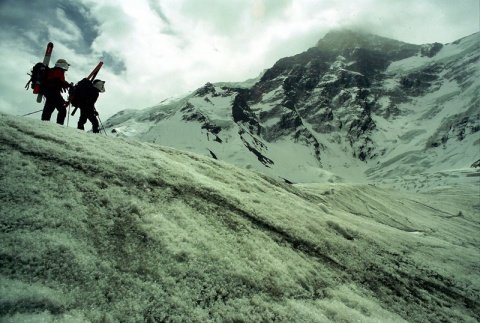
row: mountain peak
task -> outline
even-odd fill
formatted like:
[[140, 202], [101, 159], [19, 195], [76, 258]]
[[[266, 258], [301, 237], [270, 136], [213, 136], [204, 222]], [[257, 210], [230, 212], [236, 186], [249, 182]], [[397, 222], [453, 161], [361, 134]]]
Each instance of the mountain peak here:
[[315, 46], [323, 50], [344, 52], [359, 48], [388, 53], [401, 51], [402, 52], [408, 51], [409, 55], [418, 51], [420, 47], [419, 45], [410, 44], [396, 40], [361, 31], [354, 31], [347, 29], [339, 29], [328, 32]]

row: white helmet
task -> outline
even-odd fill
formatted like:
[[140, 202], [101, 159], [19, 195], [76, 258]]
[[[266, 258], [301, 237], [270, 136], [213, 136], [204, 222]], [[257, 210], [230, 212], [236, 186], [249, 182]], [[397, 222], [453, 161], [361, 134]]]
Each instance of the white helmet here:
[[98, 89], [101, 93], [105, 92], [105, 86], [104, 88], [105, 81], [104, 81], [97, 79], [93, 81], [93, 86]]
[[67, 71], [70, 65], [65, 59], [58, 59], [55, 65], [55, 67], [61, 68], [62, 69], [66, 71]]

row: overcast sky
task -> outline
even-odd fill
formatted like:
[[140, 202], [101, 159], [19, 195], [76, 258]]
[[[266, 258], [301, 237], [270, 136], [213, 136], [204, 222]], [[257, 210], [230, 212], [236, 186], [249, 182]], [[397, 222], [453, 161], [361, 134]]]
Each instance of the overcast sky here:
[[[315, 45], [329, 30], [342, 27], [365, 30], [382, 36], [416, 44], [437, 42], [448, 43], [479, 31], [480, 0], [221, 0], [0, 0], [0, 110], [15, 115], [22, 115], [42, 108], [32, 93], [23, 90], [28, 78], [27, 74], [34, 63], [42, 60], [48, 40], [54, 44], [51, 66], [59, 58], [65, 59], [72, 65], [66, 75], [67, 82], [76, 82], [87, 76], [101, 59], [105, 64], [97, 77], [106, 81], [106, 92], [100, 96], [96, 106], [104, 120], [123, 109], [141, 109], [152, 106], [169, 97], [188, 93], [209, 82], [229, 81], [233, 82], [255, 77], [264, 69], [270, 67], [280, 58], [300, 53]], [[39, 114], [31, 116], [40, 118]]]

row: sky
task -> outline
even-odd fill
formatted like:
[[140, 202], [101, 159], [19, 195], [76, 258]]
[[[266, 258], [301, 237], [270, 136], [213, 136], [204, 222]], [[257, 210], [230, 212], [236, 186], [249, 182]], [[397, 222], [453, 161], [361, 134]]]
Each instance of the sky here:
[[[28, 79], [27, 73], [35, 63], [42, 60], [47, 42], [54, 42], [52, 64], [59, 58], [65, 58], [71, 65], [66, 75], [67, 81], [75, 83], [87, 76], [100, 60], [105, 64], [97, 78], [105, 81], [106, 92], [100, 96], [97, 107], [104, 120], [123, 109], [141, 109], [156, 105], [165, 99], [186, 94], [210, 82], [237, 82], [257, 77], [263, 70], [272, 66], [278, 59], [300, 53], [315, 45], [329, 30], [340, 28], [361, 30], [415, 44], [438, 42], [448, 43], [479, 31], [479, 0], [402, 0], [359, 0], [354, 2], [347, 0], [191, 0], [71, 0], [60, 1], [0, 0], [0, 50], [2, 75], [0, 79], [0, 110], [15, 115], [21, 115], [39, 110], [43, 106], [37, 103], [33, 94], [23, 89]], [[32, 118], [40, 118], [40, 114], [33, 114]]]
[[0, 113], [0, 252], [0, 322], [141, 322], [145, 321], [258, 322], [270, 321], [297, 322], [475, 322], [480, 318], [478, 307], [480, 284], [478, 267], [480, 255], [478, 204], [478, 171], [472, 169], [470, 176], [459, 176], [448, 185], [440, 184], [445, 173], [439, 172], [431, 181], [438, 181], [428, 193], [400, 192], [385, 186], [347, 184], [312, 184], [292, 185], [206, 157], [156, 145], [91, 134], [45, 122]]

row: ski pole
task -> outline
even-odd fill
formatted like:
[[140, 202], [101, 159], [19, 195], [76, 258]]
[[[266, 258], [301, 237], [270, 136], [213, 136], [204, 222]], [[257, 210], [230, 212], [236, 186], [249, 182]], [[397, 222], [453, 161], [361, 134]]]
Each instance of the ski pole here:
[[97, 117], [101, 125], [103, 130], [104, 130], [106, 136], [108, 136], [101, 120], [98, 114], [98, 111], [97, 113]]
[[37, 113], [43, 111], [43, 109], [33, 112], [23, 115], [21, 116], [26, 116]]
[[70, 109], [70, 104], [68, 104], [68, 108], [67, 119], [67, 127], [69, 127], [69, 123]]

